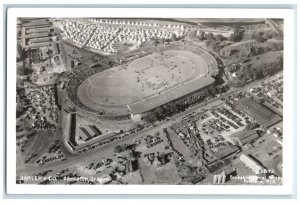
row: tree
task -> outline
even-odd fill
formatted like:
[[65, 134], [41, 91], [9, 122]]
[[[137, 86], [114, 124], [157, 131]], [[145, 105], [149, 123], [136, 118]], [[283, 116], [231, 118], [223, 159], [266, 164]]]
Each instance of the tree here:
[[176, 40], [176, 36], [173, 32], [171, 35], [171, 40], [174, 41]]
[[204, 31], [200, 31], [200, 37], [199, 38], [201, 41], [205, 39], [205, 32]]
[[215, 51], [216, 47], [217, 47], [217, 43], [214, 41], [209, 40], [205, 42], [206, 47], [211, 51]]
[[215, 39], [213, 33], [209, 32], [210, 33], [206, 34], [206, 39], [209, 41], [215, 41]]
[[234, 42], [236, 42], [241, 41], [241, 40], [243, 36], [243, 31], [239, 25], [235, 25], [234, 27], [234, 31], [233, 32], [230, 36], [229, 39]]
[[258, 42], [262, 43], [266, 41], [268, 39], [264, 36], [264, 32], [260, 32], [256, 33], [258, 32], [254, 32], [251, 34], [251, 38], [257, 41]]
[[219, 42], [225, 40], [226, 39], [223, 35], [219, 34], [215, 35], [216, 42], [217, 41]]

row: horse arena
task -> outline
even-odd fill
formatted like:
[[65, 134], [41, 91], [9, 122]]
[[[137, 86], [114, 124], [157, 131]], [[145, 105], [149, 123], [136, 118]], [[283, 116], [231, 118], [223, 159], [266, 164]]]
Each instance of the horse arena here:
[[147, 98], [158, 97], [166, 91], [188, 83], [192, 80], [211, 75], [217, 68], [217, 64], [213, 56], [201, 49], [194, 51], [184, 49], [184, 47], [178, 46], [182, 48], [158, 50], [136, 59], [128, 63], [119, 65], [108, 69], [90, 74], [82, 80], [75, 90], [77, 99], [77, 103], [82, 104], [78, 107], [83, 107], [85, 112], [89, 111], [94, 114], [105, 116], [129, 116], [130, 112], [128, 105], [142, 100], [147, 101]]

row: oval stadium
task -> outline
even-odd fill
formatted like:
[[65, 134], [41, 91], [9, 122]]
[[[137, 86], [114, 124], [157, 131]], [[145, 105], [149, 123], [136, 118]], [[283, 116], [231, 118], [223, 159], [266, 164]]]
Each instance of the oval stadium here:
[[97, 115], [112, 119], [120, 117], [127, 118], [138, 115], [140, 121], [141, 115], [167, 103], [180, 99], [204, 89], [214, 83], [214, 79], [210, 76], [217, 72], [217, 63], [212, 55], [198, 47], [190, 45], [177, 45], [171, 44], [161, 49], [155, 49], [143, 56], [122, 64], [99, 72], [83, 73], [84, 77], [77, 83], [74, 96], [76, 97], [75, 105], [84, 110], [85, 113], [90, 113], [94, 115], [98, 111]]

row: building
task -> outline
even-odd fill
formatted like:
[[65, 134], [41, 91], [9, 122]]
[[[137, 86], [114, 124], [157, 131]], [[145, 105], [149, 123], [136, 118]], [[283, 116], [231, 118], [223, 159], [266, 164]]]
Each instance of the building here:
[[90, 140], [88, 139], [92, 139], [93, 135], [92, 135], [88, 132], [86, 128], [82, 127], [79, 127], [79, 129], [80, 129], [82, 133], [79, 133], [79, 136], [85, 141]]
[[232, 135], [232, 140], [235, 141], [238, 145], [243, 146], [247, 144], [249, 144], [258, 139], [260, 136], [257, 134], [256, 129], [251, 129], [253, 130], [249, 130], [238, 132]]
[[239, 152], [240, 150], [240, 148], [239, 147], [235, 145], [229, 144], [229, 145], [225, 147], [221, 147], [217, 148], [217, 151], [215, 152], [212, 151], [213, 155], [219, 159], [223, 159], [228, 157], [234, 154]]
[[131, 118], [134, 122], [138, 122], [142, 120], [148, 113], [157, 108], [164, 105], [172, 102], [176, 103], [184, 100], [189, 97], [197, 97], [206, 94], [209, 87], [213, 85], [215, 81], [212, 77], [200, 77], [182, 84], [178, 84], [177, 86], [169, 89], [163, 92], [159, 92], [156, 94], [131, 104], [127, 105], [128, 108], [131, 113]]
[[214, 186], [216, 184], [225, 184], [226, 179], [226, 175], [224, 171], [223, 171], [219, 174], [217, 174], [213, 176], [213, 182]]
[[22, 19], [25, 21], [22, 25], [22, 47], [25, 48], [33, 48], [46, 47], [51, 46], [54, 41], [57, 41], [57, 37], [55, 37], [55, 33], [53, 33], [54, 30], [52, 26], [52, 22], [51, 21], [50, 23], [48, 19], [35, 19], [37, 20], [31, 19]]
[[102, 132], [94, 125], [88, 125], [91, 130], [92, 130], [96, 137], [97, 136], [102, 134]]
[[262, 173], [261, 172], [264, 168], [263, 166], [251, 157], [244, 154], [241, 154], [240, 158], [240, 162], [241, 160], [245, 165], [245, 167], [251, 169], [254, 173], [258, 175], [258, 174]]

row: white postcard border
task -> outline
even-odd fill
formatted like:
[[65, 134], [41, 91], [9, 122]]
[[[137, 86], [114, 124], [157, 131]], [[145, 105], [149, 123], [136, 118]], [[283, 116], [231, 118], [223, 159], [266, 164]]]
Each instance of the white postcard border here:
[[[8, 8], [7, 24], [7, 136], [7, 164], [6, 168], [7, 172], [7, 193], [10, 194], [228, 194], [283, 195], [290, 195], [293, 191], [293, 176], [292, 169], [294, 169], [293, 156], [295, 156], [293, 145], [295, 132], [294, 111], [294, 91], [295, 85], [294, 76], [296, 72], [294, 66], [294, 10], [288, 9], [215, 9], [183, 8]], [[283, 141], [284, 145], [283, 150], [283, 186], [272, 186], [224, 185], [220, 186], [210, 185], [100, 185], [98, 186], [88, 185], [24, 185], [16, 184], [16, 119], [15, 115], [16, 109], [16, 24], [17, 17], [96, 17], [132, 17], [191, 18], [284, 18], [284, 109], [283, 113], [284, 117], [283, 123], [284, 137]]]

